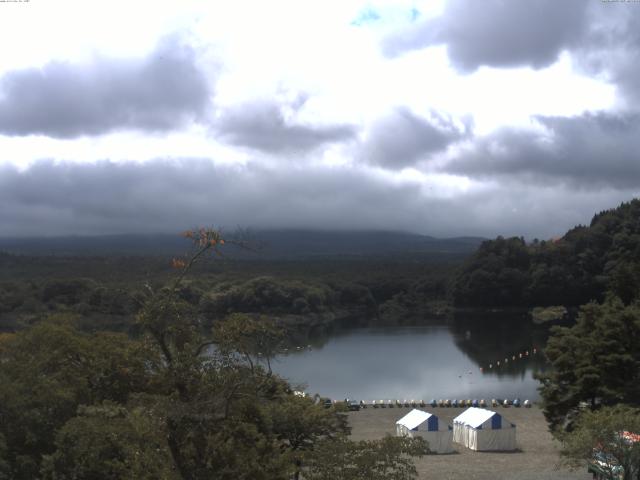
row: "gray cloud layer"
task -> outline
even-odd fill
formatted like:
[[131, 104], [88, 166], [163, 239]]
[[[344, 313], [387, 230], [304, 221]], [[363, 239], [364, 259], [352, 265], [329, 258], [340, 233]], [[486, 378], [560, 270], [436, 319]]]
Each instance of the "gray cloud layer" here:
[[539, 68], [553, 63], [562, 49], [575, 45], [580, 38], [586, 25], [585, 21], [588, 2], [584, 0], [546, 0], [524, 1], [486, 0], [481, 1], [449, 0], [441, 17], [424, 21], [405, 31], [397, 33], [384, 41], [383, 48], [387, 55], [394, 56], [406, 51], [446, 43], [451, 61], [461, 71], [472, 71], [482, 65], [505, 67], [528, 65]]
[[600, 113], [572, 117], [536, 117], [549, 133], [543, 134], [508, 128], [500, 130], [484, 138], [476, 140], [473, 145], [445, 167], [446, 171], [481, 179], [504, 178], [515, 178], [546, 184], [560, 182], [586, 188], [598, 187], [627, 188], [640, 188], [640, 115], [629, 113], [617, 115]]
[[40, 134], [64, 138], [100, 134], [122, 129], [137, 129], [149, 131], [164, 131], [180, 127], [184, 122], [202, 117], [208, 108], [210, 88], [204, 75], [197, 67], [194, 51], [173, 37], [164, 40], [152, 55], [145, 59], [130, 60], [99, 58], [88, 64], [50, 63], [39, 69], [29, 69], [10, 72], [0, 79], [0, 133], [11, 135]]
[[436, 45], [446, 45], [449, 58], [454, 67], [462, 72], [471, 72], [484, 65], [499, 68], [523, 66], [542, 68], [554, 63], [562, 51], [570, 51], [574, 60], [574, 65], [591, 75], [598, 75], [616, 84], [622, 96], [632, 108], [640, 109], [640, 30], [640, 10], [638, 3], [594, 0], [545, 0], [523, 1], [486, 0], [482, 1], [448, 0], [441, 16], [423, 20], [386, 38], [382, 44], [383, 53], [391, 57], [410, 51]]
[[358, 156], [365, 162], [393, 169], [406, 167], [414, 164], [430, 154], [443, 150], [450, 144], [460, 139], [465, 135], [453, 123], [451, 119], [433, 113], [430, 119], [419, 117], [406, 108], [398, 108], [392, 113], [373, 124]]
[[598, 75], [614, 83], [630, 108], [640, 109], [640, 57], [640, 9], [638, 3], [616, 2], [600, 2], [592, 8], [592, 23], [587, 34], [572, 52], [576, 60], [577, 65], [589, 74]]
[[85, 234], [141, 232], [171, 232], [197, 225], [209, 224], [233, 226], [314, 228], [319, 229], [382, 229], [415, 231], [439, 236], [512, 234], [545, 237], [559, 234], [577, 223], [589, 221], [594, 212], [631, 198], [634, 191], [605, 189], [584, 191], [507, 182], [490, 189], [486, 188], [446, 198], [429, 197], [417, 183], [393, 181], [362, 168], [339, 168], [319, 167], [281, 171], [258, 167], [216, 167], [210, 161], [193, 159], [177, 161], [160, 160], [143, 163], [115, 164], [107, 161], [84, 165], [43, 161], [22, 172], [11, 166], [0, 166], [0, 235]]
[[220, 112], [219, 116], [214, 125], [214, 131], [218, 138], [233, 145], [247, 147], [269, 153], [295, 153], [306, 152], [325, 144], [349, 140], [356, 134], [356, 128], [350, 125], [306, 125], [288, 121], [285, 116], [282, 108], [291, 108], [295, 112], [304, 104], [304, 98], [294, 104], [290, 105], [281, 105], [273, 101], [257, 101], [234, 106]]

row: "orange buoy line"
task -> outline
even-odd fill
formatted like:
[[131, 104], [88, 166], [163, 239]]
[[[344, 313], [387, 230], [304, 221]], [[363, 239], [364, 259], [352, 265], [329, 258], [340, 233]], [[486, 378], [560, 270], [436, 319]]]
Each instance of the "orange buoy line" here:
[[[514, 361], [525, 358], [530, 356], [529, 350], [526, 350], [524, 353], [520, 352], [516, 355], [512, 355], [510, 359], [508, 356], [503, 359], [503, 365], [509, 363], [509, 360]], [[496, 368], [501, 366], [501, 361], [497, 360], [495, 363], [491, 363], [488, 365], [488, 369], [493, 369], [495, 364]], [[531, 351], [533, 355], [537, 354], [537, 348], [533, 347]], [[479, 367], [480, 372], [484, 372], [484, 367]]]

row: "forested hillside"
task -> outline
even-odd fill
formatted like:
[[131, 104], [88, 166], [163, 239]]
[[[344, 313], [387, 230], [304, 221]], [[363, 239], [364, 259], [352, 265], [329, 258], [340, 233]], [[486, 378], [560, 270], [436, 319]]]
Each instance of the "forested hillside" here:
[[524, 307], [557, 305], [578, 306], [593, 300], [602, 301], [609, 290], [627, 304], [637, 298], [640, 284], [640, 200], [635, 199], [611, 210], [604, 211], [594, 216], [589, 226], [577, 226], [566, 233], [562, 238], [528, 243], [522, 238], [498, 238], [494, 240], [483, 242], [477, 252], [464, 264], [456, 278], [452, 290], [453, 301], [456, 306], [478, 306], [489, 307], [520, 306]]
[[[397, 255], [388, 257], [366, 256], [354, 258], [331, 256], [315, 259], [310, 258], [293, 261], [260, 259], [246, 260], [219, 258], [214, 261], [204, 261], [194, 268], [195, 275], [181, 286], [179, 295], [197, 311], [207, 326], [231, 313], [241, 313], [287, 317], [296, 324], [329, 323], [343, 317], [361, 317], [388, 323], [401, 323], [410, 317], [419, 318], [427, 311], [443, 310], [446, 305], [447, 290], [454, 271], [464, 257], [460, 255], [437, 259], [428, 255]], [[71, 313], [79, 315], [82, 328], [91, 331], [100, 330], [131, 331], [134, 316], [138, 313], [144, 293], [167, 282], [172, 273], [170, 256], [97, 257], [47, 256], [38, 257], [8, 254], [0, 254], [0, 331], [20, 330], [54, 313]]]

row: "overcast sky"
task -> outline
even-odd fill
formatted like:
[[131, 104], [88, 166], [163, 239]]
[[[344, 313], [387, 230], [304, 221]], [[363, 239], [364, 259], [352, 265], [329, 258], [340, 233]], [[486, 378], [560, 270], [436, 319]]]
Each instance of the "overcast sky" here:
[[590, 220], [593, 214], [640, 195], [640, 1], [562, 0], [396, 0], [177, 2], [32, 0], [0, 3], [0, 236], [172, 232], [198, 225], [288, 228], [402, 230], [443, 237], [461, 235], [551, 237]]

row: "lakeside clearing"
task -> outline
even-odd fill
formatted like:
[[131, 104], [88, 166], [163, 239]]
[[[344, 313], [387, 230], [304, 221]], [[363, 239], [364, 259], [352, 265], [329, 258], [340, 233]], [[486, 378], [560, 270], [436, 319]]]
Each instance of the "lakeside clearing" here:
[[[591, 475], [587, 473], [586, 466], [582, 469], [575, 471], [559, 466], [559, 443], [552, 438], [541, 410], [536, 405], [529, 409], [521, 408], [495, 408], [506, 420], [517, 425], [517, 442], [518, 450], [514, 452], [474, 452], [454, 442], [455, 453], [446, 455], [429, 455], [415, 461], [420, 479], [509, 480], [591, 480]], [[370, 440], [382, 438], [386, 434], [395, 435], [395, 422], [411, 410], [411, 408], [395, 408], [375, 409], [370, 407], [356, 412], [349, 412], [349, 422], [352, 428], [351, 439], [356, 440]], [[451, 424], [453, 419], [465, 410], [461, 408], [427, 408], [421, 409], [435, 414], [443, 421]]]

